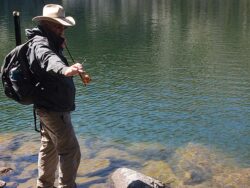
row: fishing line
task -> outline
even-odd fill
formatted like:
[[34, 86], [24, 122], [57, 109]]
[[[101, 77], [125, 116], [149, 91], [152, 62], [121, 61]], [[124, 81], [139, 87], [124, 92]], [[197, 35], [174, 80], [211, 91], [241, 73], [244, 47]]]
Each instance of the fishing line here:
[[75, 61], [68, 48], [67, 44], [66, 43], [64, 44], [67, 51], [73, 63], [75, 63]]
[[[64, 44], [67, 51], [73, 63], [75, 63], [75, 61], [69, 50], [67, 45], [65, 44], [67, 43]], [[83, 76], [80, 72], [79, 75], [80, 76], [82, 80], [84, 80]]]

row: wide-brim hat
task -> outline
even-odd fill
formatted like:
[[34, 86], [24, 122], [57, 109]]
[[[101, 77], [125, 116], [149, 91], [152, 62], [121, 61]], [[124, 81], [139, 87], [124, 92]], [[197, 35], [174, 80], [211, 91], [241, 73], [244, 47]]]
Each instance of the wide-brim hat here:
[[32, 19], [32, 21], [34, 21], [38, 22], [43, 20], [52, 22], [62, 24], [60, 25], [69, 26], [73, 26], [75, 25], [75, 21], [73, 17], [69, 16], [65, 17], [65, 12], [63, 7], [59, 5], [55, 4], [48, 4], [43, 7], [43, 15], [41, 16], [37, 16]]

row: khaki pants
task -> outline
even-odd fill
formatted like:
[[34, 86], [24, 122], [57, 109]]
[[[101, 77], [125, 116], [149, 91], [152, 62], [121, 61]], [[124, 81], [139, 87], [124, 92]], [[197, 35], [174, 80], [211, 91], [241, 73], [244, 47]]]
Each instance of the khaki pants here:
[[36, 111], [40, 118], [41, 127], [41, 146], [38, 158], [38, 175], [37, 186], [45, 188], [52, 188], [54, 185], [55, 177], [55, 173], [57, 169], [59, 161], [59, 166], [58, 173], [59, 171], [58, 186], [60, 188], [72, 188], [76, 187], [75, 180], [81, 156], [80, 152], [80, 148], [72, 126], [70, 112], [55, 112], [47, 111], [43, 109], [37, 109]]

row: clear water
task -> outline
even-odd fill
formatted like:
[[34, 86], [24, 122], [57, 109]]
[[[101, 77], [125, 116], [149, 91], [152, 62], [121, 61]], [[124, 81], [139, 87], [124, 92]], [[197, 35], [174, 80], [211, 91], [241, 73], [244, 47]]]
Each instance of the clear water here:
[[[183, 151], [198, 153], [204, 156], [208, 153], [213, 154], [219, 159], [215, 161], [204, 159], [212, 165], [219, 161], [227, 169], [230, 165], [241, 170], [250, 169], [250, 66], [250, 2], [246, 0], [235, 1], [231, 0], [212, 1], [186, 0], [160, 0], [156, 1], [146, 0], [82, 0], [72, 1], [49, 1], [61, 4], [65, 7], [67, 15], [74, 16], [78, 25], [65, 31], [72, 56], [77, 60], [84, 63], [86, 69], [92, 77], [90, 86], [84, 87], [79, 78], [75, 77], [77, 92], [76, 103], [78, 108], [71, 115], [80, 144], [83, 149], [82, 169], [86, 168], [85, 160], [98, 160], [104, 166], [102, 170], [96, 170], [94, 165], [87, 168], [91, 173], [82, 172], [81, 176], [88, 179], [79, 181], [79, 185], [83, 187], [94, 186], [98, 184], [105, 186], [109, 175], [118, 167], [125, 166], [145, 172], [144, 165], [154, 161], [162, 161], [170, 165], [174, 172], [182, 180], [176, 169], [176, 163], [172, 160], [178, 153], [184, 161]], [[36, 163], [37, 153], [39, 146], [39, 134], [35, 133], [33, 127], [32, 106], [21, 106], [6, 98], [0, 87], [0, 139], [2, 143], [0, 147], [0, 164], [13, 166], [16, 172], [10, 181], [31, 184], [30, 179], [36, 178], [36, 165], [27, 176], [27, 181], [23, 181], [22, 171], [29, 165]], [[24, 0], [20, 1], [14, 0], [10, 1], [2, 0], [0, 4], [0, 58], [3, 59], [6, 54], [15, 44], [12, 11], [18, 9], [21, 13], [21, 29], [34, 27], [34, 23], [30, 21], [34, 16], [42, 14], [42, 2]], [[31, 142], [37, 150], [23, 146]], [[22, 158], [26, 163], [19, 164]], [[100, 177], [94, 180], [89, 177]], [[207, 179], [200, 183], [208, 183]], [[219, 176], [213, 173], [212, 177]], [[138, 158], [135, 163], [134, 156]]]

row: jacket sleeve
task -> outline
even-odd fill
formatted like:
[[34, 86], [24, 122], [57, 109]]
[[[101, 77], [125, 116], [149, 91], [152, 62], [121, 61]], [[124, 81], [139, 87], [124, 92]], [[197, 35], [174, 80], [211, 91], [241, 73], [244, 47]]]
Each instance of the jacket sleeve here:
[[33, 46], [34, 47], [33, 50], [34, 57], [38, 63], [41, 69], [46, 72], [52, 74], [59, 74], [64, 75], [65, 72], [68, 67], [56, 53], [52, 51], [50, 47], [49, 46], [47, 39], [43, 39], [45, 40], [40, 41]]

